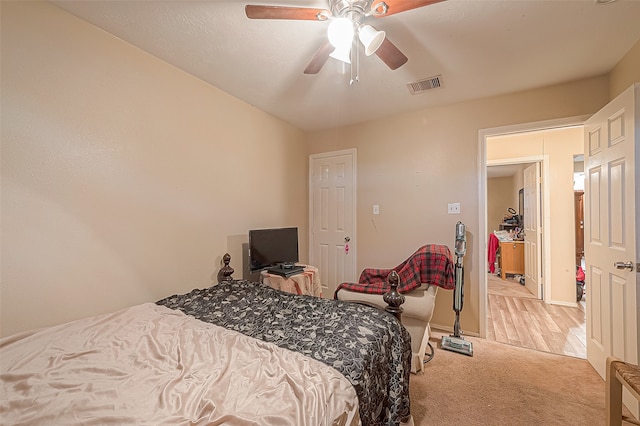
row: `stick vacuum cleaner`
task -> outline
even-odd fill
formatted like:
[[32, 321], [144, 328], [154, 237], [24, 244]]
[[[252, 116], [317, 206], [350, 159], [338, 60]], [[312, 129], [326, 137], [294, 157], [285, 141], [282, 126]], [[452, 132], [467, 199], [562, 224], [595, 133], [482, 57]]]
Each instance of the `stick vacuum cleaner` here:
[[442, 337], [441, 347], [447, 350], [456, 352], [470, 356], [473, 356], [473, 348], [472, 343], [464, 340], [461, 336], [459, 319], [460, 313], [463, 307], [464, 292], [463, 288], [464, 284], [464, 277], [463, 258], [466, 252], [466, 226], [461, 222], [456, 223], [456, 233], [455, 252], [456, 256], [455, 269], [455, 283], [453, 305], [453, 309], [455, 313], [454, 331], [453, 335]]

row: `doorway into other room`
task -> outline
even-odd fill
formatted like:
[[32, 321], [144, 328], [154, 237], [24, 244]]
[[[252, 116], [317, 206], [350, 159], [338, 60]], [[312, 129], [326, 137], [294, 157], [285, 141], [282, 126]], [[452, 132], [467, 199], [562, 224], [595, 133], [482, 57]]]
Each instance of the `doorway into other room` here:
[[[491, 272], [489, 262], [484, 279], [486, 295], [486, 322], [485, 335], [487, 339], [522, 347], [548, 352], [586, 358], [586, 322], [584, 301], [576, 303], [576, 275], [560, 274], [562, 268], [575, 272], [578, 240], [574, 211], [574, 155], [582, 153], [582, 127], [570, 123], [565, 126], [552, 126], [548, 129], [508, 131], [501, 135], [499, 128], [492, 136], [485, 136], [486, 150], [485, 188], [487, 247], [491, 247], [489, 241], [492, 234], [498, 234], [508, 242], [502, 242], [495, 258], [495, 272]], [[525, 266], [524, 239], [534, 231], [526, 228], [527, 213], [539, 220], [539, 239], [533, 239], [539, 247], [537, 262]], [[537, 163], [539, 180], [535, 185], [539, 194], [532, 204], [532, 192], [525, 190], [525, 171]], [[539, 277], [540, 282], [532, 287], [524, 284], [530, 284], [529, 274]], [[574, 143], [567, 143], [569, 148], [558, 142], [564, 137], [575, 139]], [[558, 208], [570, 212], [569, 216], [559, 219], [557, 213]], [[567, 243], [570, 256], [557, 255]], [[534, 273], [533, 268], [539, 268], [539, 273]], [[538, 210], [529, 210], [532, 205]]]

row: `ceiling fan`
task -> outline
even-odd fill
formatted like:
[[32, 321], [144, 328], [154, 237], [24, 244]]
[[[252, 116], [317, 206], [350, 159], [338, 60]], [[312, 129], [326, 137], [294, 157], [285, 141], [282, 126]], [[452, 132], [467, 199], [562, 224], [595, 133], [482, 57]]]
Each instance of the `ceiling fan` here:
[[350, 64], [350, 54], [358, 53], [357, 39], [363, 44], [367, 56], [375, 53], [390, 69], [394, 70], [406, 63], [408, 59], [386, 36], [385, 31], [379, 31], [363, 21], [370, 17], [380, 18], [440, 2], [445, 0], [328, 0], [329, 9], [280, 6], [256, 5], [245, 5], [246, 16], [251, 19], [273, 19], [331, 21], [328, 30], [328, 37], [316, 52], [304, 70], [304, 74], [314, 74], [318, 73], [330, 56]]

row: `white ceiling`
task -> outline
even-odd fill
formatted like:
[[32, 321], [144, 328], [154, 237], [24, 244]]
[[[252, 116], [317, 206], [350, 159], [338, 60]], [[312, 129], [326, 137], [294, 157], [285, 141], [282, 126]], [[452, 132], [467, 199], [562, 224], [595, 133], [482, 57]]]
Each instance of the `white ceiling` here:
[[[75, 15], [252, 105], [307, 131], [331, 128], [440, 105], [541, 87], [606, 74], [640, 38], [640, 0], [622, 0], [602, 5], [592, 0], [451, 0], [382, 18], [369, 17], [367, 22], [386, 32], [388, 37], [409, 59], [408, 63], [393, 72], [376, 56], [360, 56], [360, 82], [349, 86], [349, 70], [332, 57], [317, 75], [304, 75], [303, 70], [326, 37], [327, 21], [249, 20], [244, 13], [245, 4], [280, 5], [328, 8], [327, 0], [289, 1], [285, 0], [133, 1], [80, 1], [52, 0], [55, 4]], [[436, 75], [441, 75], [442, 87], [411, 96], [405, 84]]]

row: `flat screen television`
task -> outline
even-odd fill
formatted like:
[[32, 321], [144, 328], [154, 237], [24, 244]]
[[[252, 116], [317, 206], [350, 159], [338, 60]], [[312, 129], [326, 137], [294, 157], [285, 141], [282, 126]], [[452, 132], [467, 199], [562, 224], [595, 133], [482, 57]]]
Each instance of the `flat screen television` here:
[[294, 263], [299, 261], [298, 246], [298, 229], [295, 227], [287, 228], [259, 229], [249, 231], [249, 250], [250, 270], [253, 272], [285, 263]]

